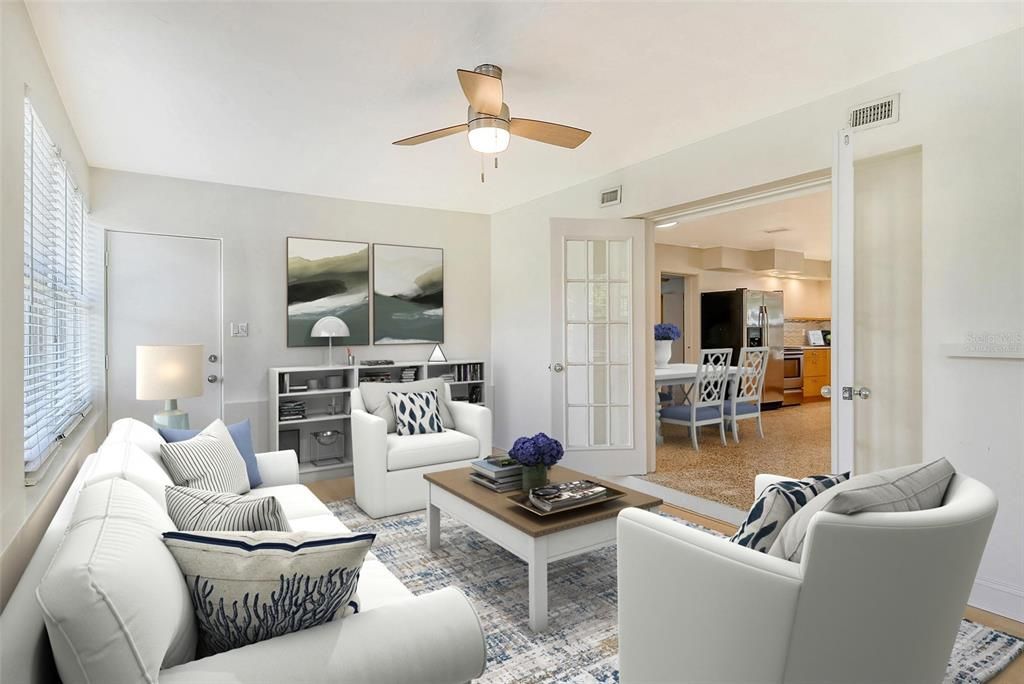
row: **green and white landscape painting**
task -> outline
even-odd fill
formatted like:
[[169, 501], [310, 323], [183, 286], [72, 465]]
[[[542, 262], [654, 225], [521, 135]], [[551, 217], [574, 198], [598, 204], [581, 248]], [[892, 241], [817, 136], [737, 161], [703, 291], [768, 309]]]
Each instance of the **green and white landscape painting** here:
[[309, 334], [316, 321], [325, 316], [336, 316], [346, 323], [351, 333], [349, 337], [334, 339], [334, 346], [369, 345], [369, 245], [364, 243], [289, 237], [287, 243], [287, 343], [289, 347], [304, 346], [327, 346], [328, 338], [312, 338]]
[[444, 341], [444, 309], [443, 249], [374, 244], [374, 342], [380, 344], [439, 343]]

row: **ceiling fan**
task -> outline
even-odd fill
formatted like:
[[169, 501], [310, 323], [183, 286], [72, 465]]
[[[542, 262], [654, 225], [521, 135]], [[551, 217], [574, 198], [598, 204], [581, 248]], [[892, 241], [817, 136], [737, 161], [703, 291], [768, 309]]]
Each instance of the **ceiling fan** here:
[[398, 140], [395, 145], [409, 146], [428, 142], [466, 131], [471, 148], [484, 154], [496, 154], [502, 152], [509, 146], [510, 134], [557, 146], [574, 149], [584, 142], [590, 135], [589, 131], [565, 125], [531, 119], [511, 118], [508, 106], [503, 102], [502, 68], [491, 64], [481, 64], [472, 71], [458, 69], [457, 73], [461, 87], [469, 103], [467, 122]]

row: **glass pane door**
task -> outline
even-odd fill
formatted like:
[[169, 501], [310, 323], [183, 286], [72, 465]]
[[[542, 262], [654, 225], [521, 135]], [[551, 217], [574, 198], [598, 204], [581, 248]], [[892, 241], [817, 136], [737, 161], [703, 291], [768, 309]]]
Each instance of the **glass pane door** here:
[[565, 432], [567, 449], [628, 448], [633, 446], [633, 413], [631, 380], [633, 311], [631, 303], [632, 293], [632, 239], [566, 239], [564, 246], [564, 331], [566, 368], [565, 377]]

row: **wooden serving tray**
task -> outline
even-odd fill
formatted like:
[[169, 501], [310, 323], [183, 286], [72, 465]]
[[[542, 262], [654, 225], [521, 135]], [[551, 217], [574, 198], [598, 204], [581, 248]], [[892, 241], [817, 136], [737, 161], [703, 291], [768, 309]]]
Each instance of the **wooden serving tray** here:
[[619, 499], [626, 496], [627, 493], [603, 484], [607, 490], [606, 496], [575, 504], [555, 510], [547, 512], [533, 506], [530, 501], [527, 493], [516, 494], [508, 497], [513, 503], [537, 516], [544, 517], [552, 516], [571, 511]]

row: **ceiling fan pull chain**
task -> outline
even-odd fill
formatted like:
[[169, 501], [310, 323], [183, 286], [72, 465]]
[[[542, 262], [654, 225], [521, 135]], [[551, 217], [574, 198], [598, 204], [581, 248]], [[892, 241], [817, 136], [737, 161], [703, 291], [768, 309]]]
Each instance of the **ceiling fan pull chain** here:
[[497, 169], [498, 169], [498, 158], [499, 157], [495, 156], [494, 161], [494, 168]]
[[484, 155], [482, 153], [480, 156], [481, 171], [480, 174], [481, 183], [485, 183], [485, 173], [484, 169], [485, 169]]

